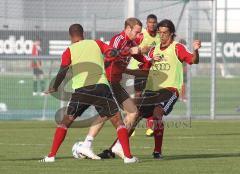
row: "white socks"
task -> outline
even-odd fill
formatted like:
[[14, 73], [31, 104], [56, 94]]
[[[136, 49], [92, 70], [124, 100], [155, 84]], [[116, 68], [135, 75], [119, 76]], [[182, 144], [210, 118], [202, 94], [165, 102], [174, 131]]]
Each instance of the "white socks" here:
[[90, 148], [92, 147], [92, 143], [94, 139], [94, 137], [87, 135], [82, 145], [83, 147]]

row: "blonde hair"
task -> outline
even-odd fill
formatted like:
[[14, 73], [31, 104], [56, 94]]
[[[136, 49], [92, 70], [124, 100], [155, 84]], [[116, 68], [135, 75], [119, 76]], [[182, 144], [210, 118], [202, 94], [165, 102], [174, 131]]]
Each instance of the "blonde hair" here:
[[142, 23], [139, 19], [132, 17], [125, 20], [125, 28], [126, 30], [127, 26], [131, 26], [129, 27], [132, 28], [136, 25], [138, 25], [142, 27]]

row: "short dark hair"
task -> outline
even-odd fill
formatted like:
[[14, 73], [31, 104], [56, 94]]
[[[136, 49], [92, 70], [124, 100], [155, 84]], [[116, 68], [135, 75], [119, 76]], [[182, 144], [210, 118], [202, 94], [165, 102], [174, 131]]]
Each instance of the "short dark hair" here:
[[83, 27], [79, 24], [72, 24], [69, 28], [69, 32], [70, 36], [78, 36], [83, 37], [83, 31], [84, 33]]
[[142, 27], [142, 23], [139, 19], [132, 17], [125, 20], [125, 30], [127, 26], [131, 26], [129, 27], [132, 28], [136, 25], [138, 25]]
[[147, 20], [152, 19], [153, 19], [157, 20], [157, 16], [153, 14], [149, 14], [147, 17]]
[[169, 29], [170, 33], [173, 33], [173, 37], [172, 35], [173, 38], [176, 36], [175, 31], [176, 33], [175, 28], [175, 27], [172, 21], [168, 19], [163, 19], [165, 20], [160, 21], [157, 26], [157, 29], [159, 29], [159, 27], [167, 27]]

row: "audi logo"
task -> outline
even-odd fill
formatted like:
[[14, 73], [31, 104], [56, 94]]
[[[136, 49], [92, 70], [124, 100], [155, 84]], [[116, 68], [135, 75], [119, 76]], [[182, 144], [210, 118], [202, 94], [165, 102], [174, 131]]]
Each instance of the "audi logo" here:
[[169, 63], [157, 63], [159, 64], [154, 64], [155, 69], [153, 70], [165, 71], [169, 71], [171, 67]]

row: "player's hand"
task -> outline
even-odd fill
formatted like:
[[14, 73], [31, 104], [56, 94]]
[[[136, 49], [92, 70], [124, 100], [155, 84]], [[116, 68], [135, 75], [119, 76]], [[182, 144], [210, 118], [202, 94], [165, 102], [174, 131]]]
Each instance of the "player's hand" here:
[[162, 61], [162, 57], [161, 59], [159, 56], [155, 56], [151, 59], [154, 61]]
[[50, 94], [58, 91], [56, 90], [58, 89], [53, 88], [49, 88], [48, 90], [43, 93], [47, 95], [48, 94]]
[[124, 56], [130, 56], [131, 55], [130, 48], [129, 47], [125, 47], [125, 48], [119, 50], [119, 52], [120, 56], [126, 57]]
[[199, 49], [200, 47], [201, 49], [201, 41], [199, 40], [194, 40], [193, 45], [193, 47], [194, 51]]
[[140, 47], [136, 46], [137, 47], [133, 47], [129, 49], [130, 54], [133, 55], [139, 54], [141, 50]]
[[151, 47], [149, 46], [145, 46], [141, 48], [141, 53], [143, 54], [147, 54], [149, 51]]

